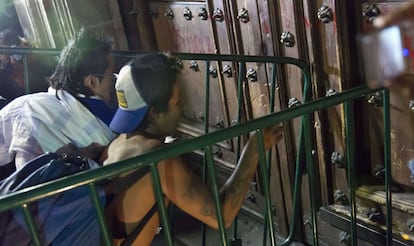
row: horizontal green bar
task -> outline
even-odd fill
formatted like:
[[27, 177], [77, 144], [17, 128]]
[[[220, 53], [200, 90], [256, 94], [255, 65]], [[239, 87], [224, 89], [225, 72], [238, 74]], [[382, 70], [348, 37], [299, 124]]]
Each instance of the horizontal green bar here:
[[7, 47], [0, 47], [0, 53], [3, 54], [38, 54], [55, 56], [59, 55], [61, 50], [57, 49], [49, 49], [31, 48], [27, 48], [15, 47], [11, 48]]
[[[258, 56], [235, 55], [205, 54], [183, 53], [172, 53], [172, 55], [184, 60], [196, 60], [219, 61], [229, 61], [263, 63], [269, 63], [290, 64], [298, 66], [301, 70], [308, 71], [308, 65], [303, 61], [292, 57]], [[7, 54], [41, 54], [52, 55], [56, 56], [60, 54], [61, 49], [51, 49], [29, 48], [22, 48], [16, 47], [12, 48], [4, 47], [0, 47], [0, 53]], [[134, 51], [111, 51], [112, 55], [119, 56], [132, 57], [138, 54], [146, 53], [148, 52]]]

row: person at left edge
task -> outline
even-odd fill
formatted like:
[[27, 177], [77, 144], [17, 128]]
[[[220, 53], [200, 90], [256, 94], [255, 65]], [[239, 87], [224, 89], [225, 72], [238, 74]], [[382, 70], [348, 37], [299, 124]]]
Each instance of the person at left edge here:
[[57, 152], [62, 151], [69, 154], [75, 154], [97, 160], [105, 146], [117, 135], [108, 126], [117, 108], [109, 105], [116, 102], [114, 90], [114, 62], [110, 52], [112, 44], [108, 38], [90, 33], [82, 28], [75, 36], [63, 49], [60, 55], [59, 60], [54, 72], [49, 79], [50, 86], [48, 92], [41, 92], [22, 96], [15, 99], [0, 110], [0, 166], [15, 164], [16, 169], [21, 168], [25, 163], [46, 152]]

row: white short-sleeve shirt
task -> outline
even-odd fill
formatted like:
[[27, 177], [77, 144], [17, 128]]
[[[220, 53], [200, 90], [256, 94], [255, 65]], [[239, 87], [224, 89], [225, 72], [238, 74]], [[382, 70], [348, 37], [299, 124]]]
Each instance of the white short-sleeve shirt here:
[[27, 161], [47, 152], [54, 152], [65, 144], [72, 143], [81, 148], [97, 142], [102, 145], [108, 145], [116, 135], [108, 126], [93, 114], [75, 98], [65, 91], [59, 90], [56, 97], [56, 90], [49, 88], [48, 92], [34, 93], [17, 98], [0, 110], [0, 165], [4, 165], [10, 162], [17, 152], [19, 157], [15, 159], [16, 168], [21, 168]]

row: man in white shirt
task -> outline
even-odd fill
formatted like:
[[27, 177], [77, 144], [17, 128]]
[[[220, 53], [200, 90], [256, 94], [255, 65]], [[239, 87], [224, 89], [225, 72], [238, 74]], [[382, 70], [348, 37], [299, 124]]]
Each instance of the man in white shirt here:
[[68, 44], [62, 51], [55, 71], [49, 79], [50, 87], [48, 92], [36, 93], [19, 97], [8, 104], [0, 111], [0, 166], [10, 165], [14, 164], [17, 169], [21, 168], [25, 163], [46, 152], [75, 152], [96, 160], [105, 146], [116, 136], [107, 125], [111, 119], [117, 107], [111, 107], [111, 103], [116, 101], [114, 95], [114, 77], [113, 73], [114, 63], [110, 54], [111, 44], [107, 39], [95, 37], [82, 29]]

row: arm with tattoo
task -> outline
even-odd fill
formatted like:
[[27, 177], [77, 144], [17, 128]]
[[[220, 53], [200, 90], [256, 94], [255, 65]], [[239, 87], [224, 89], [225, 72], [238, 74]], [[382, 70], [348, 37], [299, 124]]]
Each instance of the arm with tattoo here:
[[[194, 174], [186, 168], [180, 160], [176, 159], [165, 165], [161, 165], [161, 175], [163, 178], [163, 190], [166, 196], [174, 203], [184, 211], [213, 228], [218, 228], [218, 223], [216, 213], [215, 205], [212, 193], [207, 185], [203, 184], [198, 176]], [[248, 191], [259, 161], [259, 153], [257, 137], [254, 133], [244, 147], [238, 163], [233, 173], [220, 190], [221, 204], [225, 227], [230, 226], [241, 207]], [[264, 143], [266, 151], [278, 143], [282, 138], [283, 126], [275, 126], [264, 129]]]
[[[258, 147], [257, 136], [254, 134], [249, 140], [244, 148], [240, 157], [240, 160], [234, 172], [224, 185], [221, 190], [223, 215], [226, 227], [230, 226], [242, 205], [256, 171], [259, 160], [259, 151]], [[276, 144], [282, 139], [282, 133], [283, 129], [282, 126], [276, 126], [265, 129], [264, 134], [264, 141], [265, 149], [268, 150]]]

